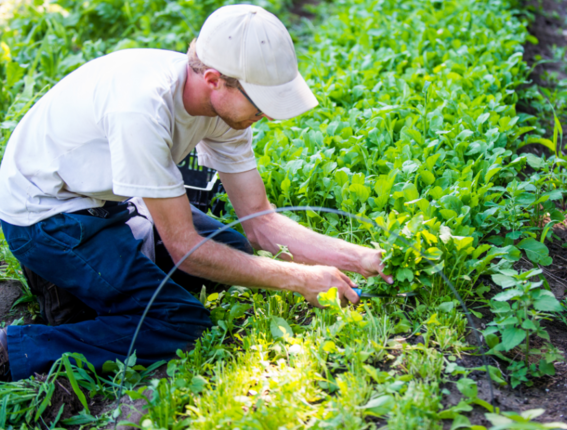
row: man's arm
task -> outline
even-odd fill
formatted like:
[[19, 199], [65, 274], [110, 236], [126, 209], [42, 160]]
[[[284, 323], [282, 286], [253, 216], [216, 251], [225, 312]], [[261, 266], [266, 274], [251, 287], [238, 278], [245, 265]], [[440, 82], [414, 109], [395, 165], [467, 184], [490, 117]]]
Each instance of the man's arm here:
[[[271, 213], [242, 223], [248, 238], [254, 248], [267, 250], [275, 254], [279, 250], [278, 244], [287, 245], [296, 262], [310, 264], [320, 264], [358, 273], [366, 277], [381, 275], [389, 284], [393, 282], [392, 277], [383, 274], [383, 266], [381, 262], [381, 255], [378, 251], [349, 243], [345, 241], [316, 233], [279, 214]], [[262, 180], [257, 169], [234, 174], [219, 173], [220, 177], [237, 214], [241, 218], [254, 213], [271, 209]]]
[[[192, 275], [227, 284], [300, 292], [312, 305], [320, 306], [317, 300], [318, 293], [326, 291], [333, 286], [338, 288], [341, 299], [345, 298], [356, 304], [358, 297], [352, 289], [354, 283], [337, 268], [324, 266], [307, 266], [248, 255], [223, 244], [210, 240], [204, 244], [182, 263], [181, 269]], [[179, 261], [187, 252], [204, 239], [196, 231], [194, 227], [189, 202], [186, 195], [180, 197], [159, 199], [153, 198], [144, 198], [161, 238], [175, 263]]]

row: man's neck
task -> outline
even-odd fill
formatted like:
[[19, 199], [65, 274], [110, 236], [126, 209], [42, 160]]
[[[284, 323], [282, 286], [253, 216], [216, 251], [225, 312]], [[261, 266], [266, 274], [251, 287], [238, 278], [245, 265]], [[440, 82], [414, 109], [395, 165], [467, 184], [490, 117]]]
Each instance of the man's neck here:
[[197, 74], [187, 65], [187, 76], [183, 90], [183, 102], [185, 109], [190, 116], [207, 116], [212, 117], [217, 116], [210, 102], [210, 90], [205, 83], [201, 75]]

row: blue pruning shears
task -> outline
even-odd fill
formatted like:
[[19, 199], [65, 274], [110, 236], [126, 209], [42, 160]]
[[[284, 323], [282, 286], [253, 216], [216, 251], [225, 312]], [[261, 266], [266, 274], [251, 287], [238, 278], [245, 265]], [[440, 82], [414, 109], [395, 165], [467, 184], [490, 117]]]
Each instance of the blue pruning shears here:
[[359, 288], [354, 288], [352, 289], [356, 292], [359, 297], [364, 298], [380, 297], [384, 298], [405, 297], [411, 297], [416, 295], [418, 293], [414, 292], [402, 293], [394, 295], [386, 294], [377, 294], [362, 292], [363, 291]]

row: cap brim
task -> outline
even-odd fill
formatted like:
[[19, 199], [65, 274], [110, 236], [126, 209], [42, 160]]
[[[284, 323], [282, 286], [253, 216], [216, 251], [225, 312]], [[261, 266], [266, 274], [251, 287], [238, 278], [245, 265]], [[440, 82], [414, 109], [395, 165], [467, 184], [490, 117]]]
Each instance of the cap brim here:
[[239, 81], [246, 92], [260, 110], [269, 117], [274, 119], [283, 120], [292, 118], [302, 114], [318, 105], [318, 102], [308, 86], [302, 76], [298, 73], [296, 78], [286, 84], [275, 86], [266, 86], [251, 84], [241, 80]]

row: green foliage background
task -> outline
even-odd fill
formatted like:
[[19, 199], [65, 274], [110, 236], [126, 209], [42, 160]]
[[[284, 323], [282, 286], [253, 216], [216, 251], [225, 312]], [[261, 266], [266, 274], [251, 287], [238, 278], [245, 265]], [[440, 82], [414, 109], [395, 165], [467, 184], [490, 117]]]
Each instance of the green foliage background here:
[[[330, 307], [325, 312], [308, 308], [302, 298], [286, 293], [256, 293], [237, 287], [226, 293], [203, 295], [202, 302], [211, 310], [215, 327], [188, 353], [169, 363], [169, 380], [152, 381], [153, 395], [143, 428], [213, 428], [238, 425], [242, 428], [375, 428], [387, 421], [389, 429], [441, 428], [441, 419], [454, 420], [453, 428], [470, 428], [467, 414], [475, 403], [488, 409], [495, 424], [505, 419], [478, 397], [476, 382], [466, 376], [480, 369], [465, 369], [455, 363], [471, 347], [465, 341], [466, 321], [450, 291], [437, 273], [442, 270], [469, 301], [491, 306], [496, 318], [485, 333], [492, 353], [509, 366], [505, 375], [494, 367], [489, 370], [496, 383], [530, 384], [533, 377], [554, 373], [553, 363], [563, 358], [551, 343], [535, 353], [528, 348], [530, 335], [550, 340], [539, 321], [563, 311], [539, 270], [518, 274], [513, 265], [522, 257], [536, 265], [551, 265], [545, 240], [553, 240], [553, 225], [564, 220], [566, 175], [560, 124], [565, 115], [563, 98], [526, 86], [530, 71], [522, 58], [528, 17], [515, 1], [429, 0], [337, 0], [311, 8], [318, 15], [314, 21], [301, 20], [289, 13], [290, 3], [274, 0], [257, 3], [281, 17], [292, 31], [302, 73], [319, 100], [321, 106], [294, 120], [258, 123], [254, 129], [255, 152], [270, 200], [278, 206], [303, 205], [332, 207], [373, 219], [383, 228], [351, 222], [334, 215], [311, 212], [288, 215], [322, 233], [382, 249], [388, 269], [396, 277], [395, 287], [354, 276], [367, 289], [384, 293], [417, 290], [417, 302], [405, 303], [399, 299], [376, 299], [354, 308], [341, 309], [332, 291], [320, 298]], [[3, 149], [19, 119], [43, 93], [84, 62], [118, 49], [149, 47], [184, 51], [209, 13], [227, 1], [61, 1], [54, 3], [19, 3], [2, 27], [0, 71], [0, 123]], [[454, 384], [464, 397], [459, 407], [445, 407], [441, 383]], [[548, 147], [549, 156], [518, 153], [518, 149], [532, 142]], [[491, 301], [484, 298], [489, 278], [504, 291]], [[519, 98], [533, 106], [538, 117], [516, 111]], [[424, 340], [415, 345], [406, 341], [421, 335]], [[515, 360], [512, 352], [524, 355], [525, 361]], [[223, 219], [234, 219], [230, 211]]]

